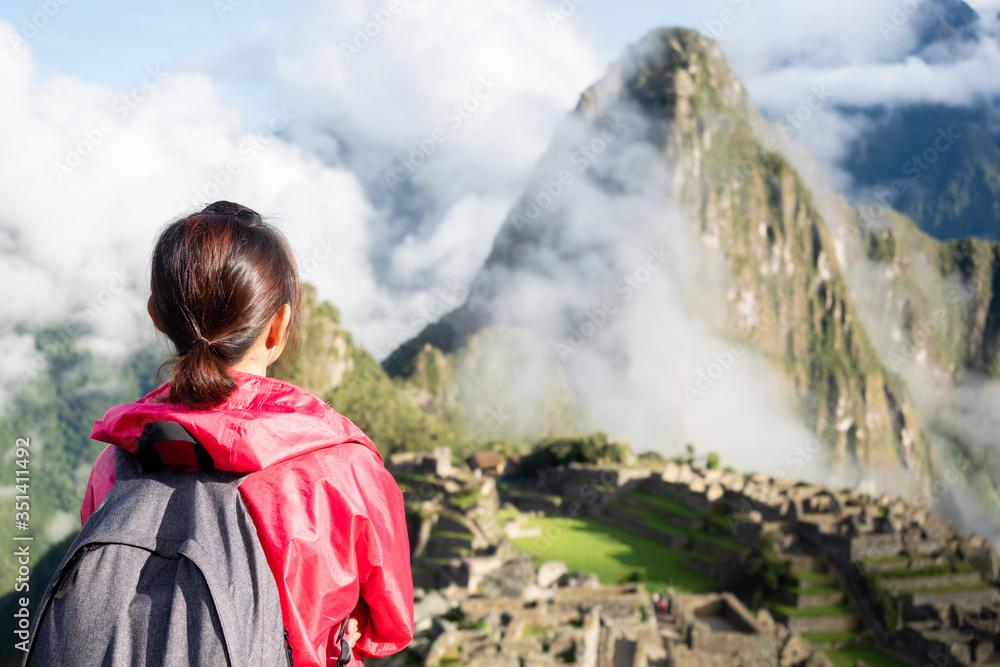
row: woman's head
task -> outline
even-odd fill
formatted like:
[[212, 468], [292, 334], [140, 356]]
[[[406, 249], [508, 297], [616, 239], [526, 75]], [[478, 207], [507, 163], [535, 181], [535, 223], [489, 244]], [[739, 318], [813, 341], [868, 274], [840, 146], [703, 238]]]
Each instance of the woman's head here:
[[284, 236], [253, 210], [232, 202], [218, 201], [197, 213], [168, 224], [160, 233], [153, 251], [149, 311], [156, 325], [173, 343], [178, 355], [167, 363], [172, 366], [169, 402], [182, 402], [200, 410], [224, 401], [237, 386], [229, 370], [249, 356], [267, 350], [264, 365], [274, 361], [283, 349], [295, 349], [299, 342], [300, 283], [294, 256]]

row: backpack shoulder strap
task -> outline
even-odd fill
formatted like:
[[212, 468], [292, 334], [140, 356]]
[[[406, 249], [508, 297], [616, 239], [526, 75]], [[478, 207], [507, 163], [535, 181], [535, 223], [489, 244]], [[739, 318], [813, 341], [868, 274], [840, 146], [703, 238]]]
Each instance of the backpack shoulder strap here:
[[144, 426], [137, 443], [135, 456], [138, 460], [144, 474], [165, 472], [170, 464], [192, 465], [202, 472], [215, 472], [214, 462], [208, 452], [186, 428], [176, 421], [165, 420], [148, 423]]

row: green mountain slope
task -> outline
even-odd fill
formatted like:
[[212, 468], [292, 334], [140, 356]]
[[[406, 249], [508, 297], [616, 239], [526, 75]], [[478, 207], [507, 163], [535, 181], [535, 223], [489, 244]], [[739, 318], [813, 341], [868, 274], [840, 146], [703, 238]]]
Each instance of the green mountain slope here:
[[274, 376], [302, 387], [328, 402], [334, 409], [348, 417], [369, 435], [384, 455], [403, 450], [419, 451], [450, 444], [456, 440], [456, 432], [448, 421], [426, 412], [406, 397], [368, 352], [354, 343], [351, 335], [340, 326], [340, 314], [332, 304], [318, 301], [314, 287], [305, 284], [302, 306], [303, 345], [295, 357], [280, 359], [268, 372]]
[[940, 241], [919, 230], [907, 216], [892, 212], [883, 219], [884, 226], [865, 230], [864, 239], [867, 258], [881, 266], [880, 285], [873, 292], [883, 316], [898, 325], [891, 334], [892, 350], [887, 359], [889, 366], [899, 371], [907, 363], [930, 363], [955, 376], [970, 371], [989, 377], [1000, 378], [1000, 243], [973, 238], [960, 240]]

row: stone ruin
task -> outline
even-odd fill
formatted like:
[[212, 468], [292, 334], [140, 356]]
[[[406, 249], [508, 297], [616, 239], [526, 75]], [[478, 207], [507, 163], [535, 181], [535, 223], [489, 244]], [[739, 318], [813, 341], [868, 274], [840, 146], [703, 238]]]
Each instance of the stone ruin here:
[[[954, 530], [931, 510], [896, 499], [755, 474], [703, 469], [681, 463], [625, 467], [576, 464], [542, 471], [536, 481], [490, 474], [452, 463], [450, 450], [442, 448], [430, 453], [393, 455], [388, 463], [407, 497], [415, 585], [422, 596], [417, 607], [439, 611], [422, 619], [424, 633], [411, 648], [419, 660], [454, 663], [527, 664], [799, 665], [826, 665], [821, 649], [845, 644], [844, 636], [855, 636], [904, 661], [938, 666], [997, 663], [1000, 562], [992, 542]], [[703, 596], [672, 593], [666, 614], [655, 613], [641, 585], [599, 586], [593, 577], [565, 572], [565, 565], [548, 563], [538, 569], [505, 538], [526, 536], [522, 520], [501, 527], [496, 514], [502, 505], [530, 514], [601, 517], [682, 551], [681, 564], [730, 586], [746, 559], [765, 543], [773, 544], [789, 585], [759, 613], [752, 614], [729, 592]]]
[[831, 664], [823, 653], [781, 624], [777, 624], [764, 609], [754, 615], [732, 593], [713, 593], [709, 594], [674, 594], [668, 596], [666, 609], [659, 614], [658, 620], [671, 667], [738, 666], [780, 665], [784, 667], [827, 667]]

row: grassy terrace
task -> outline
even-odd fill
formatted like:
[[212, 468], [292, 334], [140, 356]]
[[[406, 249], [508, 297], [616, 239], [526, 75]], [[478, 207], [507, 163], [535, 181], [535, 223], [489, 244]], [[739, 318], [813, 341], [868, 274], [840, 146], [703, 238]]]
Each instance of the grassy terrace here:
[[955, 574], [971, 574], [977, 572], [967, 561], [958, 561], [953, 569], [950, 565], [939, 565], [912, 569], [906, 568], [895, 569], [872, 573], [871, 576], [874, 580], [911, 578], [926, 577], [943, 576]]
[[641, 490], [632, 490], [625, 495], [656, 506], [670, 513], [685, 517], [694, 519], [701, 518], [705, 518], [705, 514], [689, 508], [681, 503], [657, 497]]
[[656, 541], [639, 536], [621, 527], [593, 518], [536, 517], [527, 522], [527, 527], [541, 527], [542, 536], [514, 539], [515, 545], [530, 555], [536, 563], [552, 560], [564, 561], [571, 571], [583, 571], [597, 574], [602, 583], [617, 583], [639, 571], [649, 590], [664, 590], [668, 586], [692, 592], [722, 591], [720, 582], [681, 566], [680, 561], [683, 552]]
[[733, 529], [728, 515], [717, 513], [705, 513], [694, 510], [678, 502], [654, 496], [644, 491], [637, 489], [627, 493], [626, 496], [657, 507], [669, 513], [692, 519], [704, 519], [728, 531]]
[[414, 485], [419, 485], [423, 483], [429, 483], [440, 486], [441, 482], [435, 478], [425, 474], [413, 472], [408, 472], [406, 473], [395, 473], [394, 476], [397, 481], [403, 481], [408, 482]]
[[688, 536], [714, 544], [734, 552], [734, 556], [742, 551], [749, 550], [748, 546], [729, 536], [712, 534], [702, 531], [692, 531], [675, 526], [669, 523], [661, 516], [653, 511], [618, 501], [613, 503], [614, 507], [635, 515], [652, 527], [667, 535], [680, 536]]
[[890, 592], [896, 594], [938, 593], [947, 592], [967, 592], [993, 589], [994, 587], [990, 584], [981, 582], [974, 584], [957, 584], [951, 586], [928, 588], [897, 589]]
[[874, 649], [868, 648], [843, 648], [827, 650], [826, 654], [835, 667], [854, 667], [857, 660], [862, 660], [870, 667], [906, 667], [906, 665]]
[[836, 579], [833, 574], [826, 572], [802, 572], [790, 575], [791, 578], [799, 582], [834, 582]]
[[508, 482], [497, 482], [497, 488], [498, 492], [515, 497], [534, 498], [544, 499], [556, 503], [562, 500], [561, 496], [555, 495], [538, 493], [538, 492], [522, 490], [512, 485]]
[[863, 558], [858, 560], [857, 562], [863, 564], [877, 564], [897, 562], [905, 563], [909, 561], [910, 557], [904, 554], [898, 554], [894, 555]]
[[463, 540], [468, 540], [473, 539], [474, 535], [470, 532], [463, 532], [439, 530], [433, 530], [431, 534], [432, 537], [437, 536], [442, 537], [453, 538]]
[[840, 644], [852, 641], [861, 635], [855, 631], [846, 631], [844, 632], [825, 632], [801, 633], [802, 638], [812, 643], [823, 644]]
[[736, 569], [739, 565], [732, 560], [720, 557], [713, 554], [695, 551], [681, 551], [682, 555], [695, 559], [713, 563], [725, 569], [729, 570]]
[[815, 595], [837, 593], [843, 592], [841, 588], [837, 586], [825, 586], [819, 587], [801, 588], [791, 587], [784, 589], [794, 594], [801, 595]]
[[775, 613], [786, 618], [792, 618], [797, 617], [801, 618], [808, 617], [828, 616], [855, 615], [848, 607], [841, 605], [802, 608], [801, 609], [794, 606], [780, 603], [771, 602], [769, 605]]

